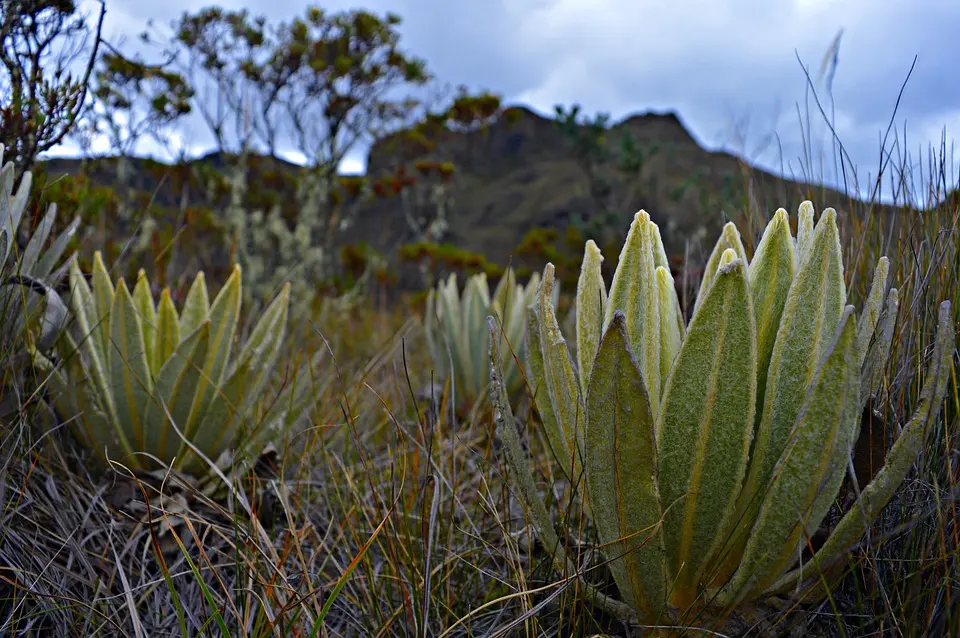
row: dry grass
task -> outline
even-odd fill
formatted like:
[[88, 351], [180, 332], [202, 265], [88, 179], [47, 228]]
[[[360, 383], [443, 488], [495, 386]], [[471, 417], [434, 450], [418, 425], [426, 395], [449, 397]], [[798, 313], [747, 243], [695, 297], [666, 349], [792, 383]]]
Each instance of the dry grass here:
[[[21, 411], [0, 429], [0, 635], [33, 636], [541, 636], [640, 635], [586, 601], [575, 578], [553, 572], [551, 558], [537, 543], [507, 480], [486, 403], [463, 415], [434, 393], [421, 391], [433, 381], [421, 333], [404, 309], [390, 312], [364, 305], [338, 316], [335, 312], [291, 344], [291, 352], [324, 348], [330, 353], [315, 379], [316, 403], [300, 434], [276, 457], [277, 467], [238, 478], [213, 500], [166, 476], [151, 485], [132, 483], [120, 469], [105, 477], [90, 476], [60, 424], [48, 432], [50, 418], [25, 394]], [[759, 609], [751, 622], [730, 623], [726, 634], [763, 635], [800, 631], [810, 635], [865, 636], [960, 636], [960, 537], [956, 503], [960, 490], [960, 357], [956, 356], [945, 409], [913, 473], [859, 548], [843, 581], [824, 605]], [[960, 198], [942, 197], [955, 175], [942, 148], [920, 170], [904, 156], [887, 164], [872, 190], [875, 200], [889, 192], [901, 207], [898, 216], [876, 214], [877, 206], [850, 198], [843, 226], [851, 303], [861, 305], [878, 255], [887, 254], [892, 260], [891, 276], [900, 290], [900, 318], [881, 398], [873, 404], [872, 444], [886, 449], [918, 398], [939, 300], [960, 300]], [[551, 469], [537, 424], [523, 398], [518, 413], [533, 460], [530, 469], [549, 500], [566, 512], [567, 543], [591, 581], [614, 594], [592, 538]], [[741, 211], [743, 227], [759, 229], [765, 214], [756, 202], [746, 200]], [[860, 190], [853, 175], [847, 191]]]

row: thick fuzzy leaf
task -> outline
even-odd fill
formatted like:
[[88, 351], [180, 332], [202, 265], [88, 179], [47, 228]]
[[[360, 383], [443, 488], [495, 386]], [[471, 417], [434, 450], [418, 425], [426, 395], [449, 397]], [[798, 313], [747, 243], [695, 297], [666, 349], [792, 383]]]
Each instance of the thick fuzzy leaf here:
[[845, 460], [852, 444], [852, 422], [856, 418], [859, 395], [856, 328], [852, 306], [848, 306], [843, 315], [835, 339], [816, 375], [776, 466], [769, 485], [765, 491], [757, 520], [750, 534], [740, 566], [727, 588], [734, 601], [773, 582], [797, 557], [797, 549], [801, 540], [814, 534], [840, 486], [846, 467]]
[[46, 243], [55, 222], [57, 210], [56, 204], [50, 204], [44, 216], [37, 227], [35, 228], [19, 261], [19, 272], [24, 274], [42, 276], [35, 272], [41, 252]]
[[448, 376], [449, 358], [441, 332], [442, 324], [438, 317], [437, 289], [432, 289], [428, 292], [424, 318], [424, 331], [434, 368], [434, 373], [442, 380]]
[[116, 404], [118, 421], [137, 452], [147, 451], [143, 417], [153, 389], [153, 380], [147, 361], [141, 322], [132, 298], [122, 278], [118, 282], [110, 317], [110, 349], [108, 357], [111, 386]]
[[[189, 415], [185, 424], [181, 425], [187, 439], [192, 441], [199, 425], [205, 416], [211, 400], [220, 386], [227, 367], [239, 316], [241, 300], [241, 271], [237, 265], [215, 300], [209, 311], [210, 332], [208, 353], [201, 377], [198, 383]], [[185, 323], [182, 317], [181, 326]]]
[[[782, 453], [818, 366], [832, 342], [843, 311], [846, 298], [841, 251], [835, 213], [832, 209], [826, 209], [818, 223], [808, 258], [803, 262], [788, 293], [768, 370], [763, 408], [751, 454], [750, 465], [738, 509], [747, 515], [740, 517], [744, 525], [750, 525], [760, 504], [758, 495], [767, 487], [775, 466]], [[736, 560], [736, 552], [730, 558]]]
[[684, 319], [677, 294], [673, 277], [665, 267], [658, 266], [655, 274], [657, 283], [658, 301], [658, 309], [660, 313], [660, 366], [662, 386], [660, 392], [664, 390], [669, 375], [680, 349], [685, 333]]
[[756, 328], [745, 263], [729, 248], [712, 285], [692, 321], [667, 384], [657, 428], [660, 457], [659, 491], [665, 509], [664, 532], [668, 571], [674, 576], [672, 599], [678, 606], [687, 606], [695, 600], [704, 574], [712, 557], [726, 538], [746, 469], [756, 402]]
[[734, 250], [736, 255], [746, 263], [747, 259], [739, 231], [733, 222], [728, 222], [724, 226], [720, 237], [715, 245], [711, 254], [705, 266], [694, 307], [694, 315], [710, 288], [720, 266], [720, 261], [724, 252], [729, 249]]
[[635, 216], [620, 254], [617, 268], [611, 284], [605, 316], [605, 331], [616, 311], [622, 311], [627, 320], [627, 329], [630, 346], [640, 365], [646, 387], [650, 392], [651, 408], [655, 416], [659, 409], [660, 367], [660, 318], [655, 270], [656, 252], [652, 225], [648, 214], [641, 210]]
[[[195, 442], [210, 458], [216, 458], [235, 431], [239, 430], [244, 418], [249, 418], [258, 400], [263, 400], [263, 394], [280, 353], [286, 331], [289, 308], [289, 284], [287, 284], [265, 311], [251, 333], [247, 342], [237, 358], [237, 364], [214, 397], [201, 427], [196, 433]], [[303, 379], [298, 379], [298, 383], [303, 383]]]
[[872, 343], [861, 368], [861, 407], [865, 405], [869, 397], [876, 395], [883, 380], [883, 373], [890, 353], [898, 310], [899, 298], [897, 288], [891, 288], [887, 295], [885, 303], [880, 315], [876, 332], [877, 337]]
[[583, 261], [578, 282], [576, 305], [576, 328], [578, 368], [581, 392], [585, 396], [594, 361], [602, 335], [605, 306], [607, 302], [606, 287], [600, 270], [604, 258], [599, 248], [593, 240], [588, 240], [585, 245]]
[[180, 338], [184, 339], [193, 333], [209, 316], [210, 304], [204, 274], [201, 270], [197, 275], [186, 296], [180, 315]]
[[878, 323], [879, 317], [885, 296], [885, 292], [889, 267], [889, 260], [884, 256], [879, 259], [875, 272], [870, 292], [866, 303], [858, 322], [858, 362], [862, 366]]
[[[556, 532], [545, 505], [539, 494], [526, 462], [503, 378], [497, 324], [491, 316], [488, 320], [491, 366], [490, 377], [491, 395], [497, 432], [505, 450], [507, 464], [519, 488], [517, 495], [525, 510], [530, 516], [543, 545], [551, 554], [560, 573], [572, 574], [578, 569], [567, 556]], [[636, 610], [599, 592], [591, 585], [582, 580], [580, 584], [586, 599], [593, 601], [616, 616], [629, 620], [637, 620]]]
[[462, 361], [465, 356], [466, 346], [463, 327], [464, 319], [462, 314], [461, 301], [455, 273], [451, 273], [445, 284], [441, 284], [438, 290], [437, 307], [438, 319], [442, 328], [441, 332], [443, 339], [440, 345], [443, 352], [449, 354], [452, 364], [448, 380], [451, 384], [451, 399], [455, 401], [458, 393], [457, 388], [462, 385], [466, 387], [466, 380], [461, 378], [462, 374]]
[[[91, 290], [79, 268], [78, 258], [71, 259], [69, 279], [71, 290], [70, 301], [77, 323], [77, 327], [81, 342], [77, 348], [85, 354], [88, 361], [86, 371], [102, 403], [102, 410], [108, 417], [113, 425], [119, 429], [116, 417], [116, 411], [107, 371], [107, 358], [98, 345], [97, 334], [93, 322], [96, 312], [96, 306]], [[123, 438], [124, 448], [130, 450], [129, 440]], [[78, 351], [67, 356], [79, 355]]]
[[621, 312], [616, 312], [604, 336], [595, 363], [588, 390], [584, 464], [586, 489], [594, 522], [611, 571], [623, 597], [645, 616], [655, 618], [665, 609], [667, 582], [665, 571], [654, 422], [649, 399], [639, 367], [629, 347], [625, 318]]
[[181, 341], [180, 319], [168, 289], [164, 289], [161, 294], [161, 299], [158, 307], [157, 320], [157, 331], [155, 347], [156, 351], [153, 360], [156, 367], [156, 374], [159, 374], [159, 370], [172, 355]]
[[669, 271], [669, 262], [659, 229], [659, 226], [651, 221], [650, 223], [652, 234], [654, 253], [654, 258], [655, 268], [665, 268]]
[[758, 413], [762, 412], [768, 369], [788, 292], [796, 273], [797, 256], [790, 230], [789, 219], [785, 210], [781, 208], [776, 213], [767, 226], [748, 269], [748, 275], [756, 318], [757, 338], [758, 384], [757, 397]]
[[[60, 414], [70, 419], [69, 423], [78, 437], [95, 454], [115, 459], [130, 454], [129, 446], [123, 448], [117, 435], [117, 430], [112, 421], [96, 403], [97, 392], [91, 383], [92, 375], [86, 373], [79, 356], [72, 356], [56, 368], [45, 358], [38, 357], [34, 360], [46, 375], [44, 383]], [[76, 348], [69, 336], [65, 334], [65, 341], [71, 342], [71, 349], [76, 353]]]
[[141, 319], [148, 363], [152, 375], [156, 378], [161, 365], [156, 361], [157, 324], [156, 310], [154, 306], [149, 283], [145, 272], [142, 268], [138, 273], [137, 281], [133, 293], [133, 300]]
[[811, 201], [805, 201], [800, 204], [798, 211], [797, 240], [797, 251], [798, 267], [809, 254], [813, 239], [814, 233], [814, 220], [815, 210]]
[[[534, 307], [540, 327], [540, 343], [544, 367], [544, 382], [559, 429], [566, 443], [566, 448], [572, 457], [573, 477], [580, 477], [580, 452], [578, 442], [582, 436], [583, 416], [580, 392], [573, 361], [555, 315], [551, 295], [554, 282], [554, 270], [552, 264], [548, 264], [545, 269], [537, 303]], [[565, 470], [570, 471], [570, 465]]]
[[210, 333], [210, 322], [206, 321], [191, 335], [184, 339], [163, 365], [157, 376], [153, 394], [145, 412], [146, 448], [161, 459], [164, 463], [172, 464], [182, 445], [182, 440], [172, 426], [171, 421], [183, 434], [198, 389], [202, 382], [204, 365], [207, 359]]
[[[534, 301], [539, 277], [532, 277], [526, 288], [514, 283], [511, 294], [505, 295], [505, 305], [501, 308], [498, 301], [494, 301], [493, 309], [501, 319], [502, 324], [501, 349], [510, 353], [511, 363], [505, 371], [505, 379], [508, 389], [512, 392], [520, 386], [522, 379], [519, 366], [514, 364], [512, 360], [514, 355], [522, 362], [525, 356], [523, 338], [526, 307]], [[508, 269], [508, 273], [513, 273], [513, 269]]]
[[50, 277], [80, 225], [81, 219], [79, 216], [74, 218], [71, 222], [41, 255], [34, 272], [35, 276], [46, 278]]
[[529, 369], [532, 396], [543, 425], [548, 445], [564, 476], [569, 482], [572, 465], [572, 451], [568, 448], [567, 439], [555, 412], [550, 390], [550, 379], [547, 374], [541, 341], [541, 327], [540, 314], [534, 305], [527, 309], [525, 339], [526, 362]]
[[[772, 592], [782, 592], [809, 578], [819, 579], [818, 574], [829, 569], [844, 559], [896, 492], [911, 469], [926, 440], [931, 427], [938, 418], [951, 374], [951, 363], [956, 341], [950, 302], [944, 301], [939, 308], [936, 342], [925, 380], [918, 407], [889, 452], [884, 465], [869, 484], [861, 491], [858, 501], [844, 515], [824, 544], [807, 563], [787, 574], [768, 590]], [[827, 593], [820, 589], [815, 598], [823, 598]]]
[[460, 366], [462, 373], [461, 383], [479, 394], [487, 384], [486, 366], [485, 359], [480, 354], [488, 350], [487, 333], [483, 328], [485, 318], [490, 314], [491, 300], [486, 276], [482, 273], [468, 278], [464, 293], [462, 324], [461, 329], [462, 333], [460, 339], [463, 344], [460, 360]]
[[110, 348], [110, 313], [114, 303], [114, 287], [99, 251], [94, 254], [92, 278], [93, 310], [89, 316], [91, 323], [93, 342], [97, 348], [102, 361], [107, 361]]

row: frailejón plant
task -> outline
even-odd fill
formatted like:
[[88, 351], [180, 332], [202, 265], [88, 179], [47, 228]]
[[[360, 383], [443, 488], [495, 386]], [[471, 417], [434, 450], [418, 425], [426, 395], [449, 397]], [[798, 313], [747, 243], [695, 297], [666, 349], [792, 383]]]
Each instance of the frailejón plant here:
[[[804, 560], [802, 555], [840, 491], [865, 402], [874, 391], [889, 353], [898, 306], [897, 289], [886, 290], [888, 260], [880, 258], [870, 293], [859, 319], [847, 301], [836, 211], [825, 209], [814, 229], [812, 204], [800, 205], [798, 238], [792, 238], [787, 212], [780, 208], [767, 226], [752, 260], [748, 261], [735, 225], [728, 224], [710, 256], [689, 325], [684, 325], [657, 228], [643, 210], [635, 215], [608, 294], [600, 273], [601, 253], [592, 241], [587, 243], [577, 293], [577, 362], [570, 356], [549, 298], [554, 268], [547, 264], [536, 302], [528, 309], [527, 354], [536, 401], [552, 451], [566, 475], [575, 477], [622, 600], [615, 601], [594, 591], [598, 601], [614, 611], [654, 625], [718, 622], [739, 606], [784, 593], [814, 598], [825, 594], [822, 575], [839, 566], [904, 479], [939, 412], [947, 382], [955, 338], [949, 301], [940, 305], [936, 341], [918, 408], [891, 449], [885, 465], [841, 518], [824, 545]], [[575, 569], [558, 544], [553, 523], [532, 482], [503, 392], [500, 350], [490, 349], [496, 413], [510, 464], [542, 540], [556, 550], [559, 567]]]
[[147, 276], [141, 271], [132, 292], [121, 277], [114, 285], [98, 251], [94, 257], [91, 285], [86, 281], [75, 258], [70, 264], [70, 305], [76, 320], [74, 334], [64, 334], [63, 365], [49, 367], [49, 392], [60, 415], [70, 420], [78, 439], [104, 461], [110, 460], [135, 470], [154, 470], [157, 462], [197, 476], [206, 476], [225, 451], [259, 453], [259, 447], [271, 442], [305, 408], [310, 382], [302, 378], [283, 389], [279, 397], [265, 396], [284, 339], [288, 314], [289, 288], [284, 289], [265, 310], [237, 355], [232, 356], [241, 304], [241, 270], [237, 265], [211, 304], [202, 272], [197, 275], [178, 312], [167, 288], [162, 291], [159, 303], [155, 306]]
[[[66, 319], [67, 309], [54, 289], [62, 277], [65, 269], [59, 268], [61, 259], [81, 221], [76, 218], [48, 244], [57, 216], [56, 204], [50, 205], [22, 251], [17, 241], [29, 198], [33, 174], [25, 172], [14, 194], [16, 177], [13, 162], [6, 162], [0, 171], [0, 286], [0, 352], [9, 352], [8, 348], [23, 337], [24, 328], [38, 318], [39, 330], [31, 346], [43, 351], [52, 346]], [[0, 164], [3, 164], [3, 148], [0, 144]]]
[[25, 217], [32, 181], [32, 174], [25, 171], [14, 194], [15, 171], [13, 162], [3, 163], [4, 147], [0, 145], [0, 224], [0, 367], [0, 419], [19, 411], [28, 389], [23, 386], [28, 376], [29, 364], [35, 353], [49, 353], [65, 324], [68, 312], [56, 288], [65, 270], [61, 265], [61, 259], [79, 225], [80, 218], [76, 218], [50, 242], [57, 215], [57, 206], [51, 204], [23, 247], [19, 244], [20, 226]]
[[[487, 316], [493, 314], [502, 322], [506, 338], [501, 345], [510, 344], [521, 362], [523, 358], [526, 307], [532, 303], [540, 281], [540, 275], [535, 272], [526, 286], [517, 283], [513, 268], [507, 268], [491, 297], [486, 274], [478, 273], [468, 278], [461, 297], [455, 272], [428, 292], [425, 319], [425, 332], [435, 371], [439, 378], [451, 381], [453, 400], [464, 405], [473, 405], [485, 392], [489, 380], [487, 356], [489, 351], [489, 336], [484, 323]], [[520, 369], [511, 361], [505, 374], [510, 393], [517, 391], [522, 383]]]

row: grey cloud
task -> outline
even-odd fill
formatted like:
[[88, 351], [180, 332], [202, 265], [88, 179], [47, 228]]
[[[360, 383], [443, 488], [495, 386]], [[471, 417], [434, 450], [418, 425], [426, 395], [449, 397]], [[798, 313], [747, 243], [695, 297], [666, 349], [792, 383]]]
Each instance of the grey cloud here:
[[[796, 160], [803, 152], [795, 104], [803, 102], [806, 80], [796, 56], [817, 76], [825, 52], [839, 29], [844, 29], [833, 88], [839, 136], [864, 177], [877, 166], [878, 139], [890, 119], [899, 88], [916, 54], [918, 61], [898, 113], [897, 123], [906, 122], [911, 150], [939, 140], [940, 124], [960, 126], [960, 84], [952, 81], [960, 44], [955, 35], [960, 23], [960, 2], [942, 0], [908, 3], [897, 0], [801, 0], [770, 2], [766, 0], [643, 0], [366, 0], [358, 4], [376, 12], [394, 11], [404, 18], [401, 28], [407, 49], [425, 58], [440, 81], [501, 92], [508, 101], [522, 101], [547, 114], [555, 103], [580, 102], [588, 112], [607, 111], [617, 118], [647, 109], [678, 111], [697, 139], [709, 147], [736, 146], [732, 129], [750, 117], [748, 148], [773, 130], [779, 135], [788, 172], [799, 173]], [[185, 10], [196, 10], [197, 4], [181, 0], [158, 3], [122, 2], [111, 5], [107, 23], [128, 31], [152, 18], [164, 25]], [[277, 20], [288, 19], [304, 10], [301, 0], [250, 0], [221, 3], [232, 8], [246, 7]], [[775, 149], [753, 158], [771, 169], [781, 165]], [[351, 8], [357, 2], [336, 0], [322, 3], [329, 10]], [[821, 122], [813, 132], [829, 143]], [[951, 142], [958, 131], [947, 130]]]

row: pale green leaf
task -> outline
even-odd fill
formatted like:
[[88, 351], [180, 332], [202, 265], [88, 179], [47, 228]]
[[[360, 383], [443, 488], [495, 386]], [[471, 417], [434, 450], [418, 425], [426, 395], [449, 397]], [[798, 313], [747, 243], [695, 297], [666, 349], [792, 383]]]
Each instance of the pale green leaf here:
[[206, 321], [195, 331], [181, 342], [159, 370], [151, 399], [145, 411], [146, 448], [167, 464], [173, 463], [182, 445], [182, 440], [172, 426], [171, 421], [183, 434], [198, 387], [203, 379], [203, 367], [207, 359], [210, 333], [210, 322]]
[[91, 323], [93, 342], [97, 348], [102, 361], [107, 361], [108, 357], [111, 330], [110, 325], [110, 313], [114, 303], [114, 287], [103, 261], [101, 254], [98, 250], [94, 255], [92, 278], [93, 312], [88, 315]]
[[604, 257], [594, 241], [588, 240], [585, 246], [584, 255], [578, 282], [576, 305], [576, 322], [577, 356], [581, 392], [585, 395], [592, 369], [594, 359], [598, 350], [602, 335], [605, 306], [607, 301], [605, 283], [602, 277], [601, 266]]
[[622, 312], [617, 312], [612, 319], [598, 351], [588, 389], [584, 461], [585, 484], [594, 523], [611, 572], [623, 598], [647, 617], [655, 618], [665, 610], [667, 589], [664, 555], [654, 422], [649, 399], [639, 367], [629, 347], [626, 323]]
[[810, 391], [806, 396], [769, 483], [763, 486], [761, 507], [747, 543], [740, 566], [726, 589], [735, 601], [770, 584], [797, 559], [797, 549], [801, 540], [813, 535], [840, 487], [846, 468], [845, 460], [853, 442], [851, 420], [856, 417], [859, 394], [856, 325], [851, 305], [844, 312], [834, 340], [822, 364], [817, 369]]
[[758, 492], [766, 487], [772, 475], [773, 469], [781, 455], [818, 366], [832, 342], [843, 311], [846, 298], [840, 242], [834, 209], [825, 209], [816, 228], [809, 256], [802, 264], [788, 292], [767, 375], [763, 408], [751, 454], [750, 465], [739, 505], [742, 523], [749, 525], [754, 518], [759, 501]]
[[111, 385], [115, 398], [118, 420], [126, 436], [133, 444], [135, 451], [146, 451], [143, 417], [153, 389], [153, 379], [147, 363], [143, 333], [138, 312], [122, 277], [118, 282], [110, 317], [110, 348], [108, 357]]
[[880, 258], [876, 267], [872, 284], [865, 306], [858, 322], [858, 363], [862, 365], [874, 335], [885, 296], [886, 285], [889, 267], [889, 260], [885, 256]]
[[35, 270], [35, 274], [39, 277], [50, 277], [70, 242], [73, 238], [81, 223], [81, 219], [79, 216], [74, 218], [68, 226], [60, 233], [49, 247], [43, 251]]
[[[553, 412], [572, 459], [573, 477], [579, 476], [581, 467], [578, 441], [582, 435], [583, 416], [580, 392], [573, 361], [555, 315], [554, 308], [550, 295], [554, 281], [554, 272], [553, 265], [548, 263], [545, 269], [537, 304], [534, 307], [540, 327], [540, 339], [545, 375], [545, 384]], [[572, 467], [568, 467], [564, 470], [569, 472]]]
[[798, 211], [797, 240], [797, 255], [798, 267], [808, 255], [812, 244], [814, 233], [814, 220], [815, 210], [811, 201], [805, 201], [800, 204]]
[[[870, 483], [861, 491], [858, 501], [846, 512], [826, 541], [810, 560], [800, 567], [787, 574], [769, 589], [772, 593], [786, 591], [800, 581], [812, 578], [819, 582], [818, 574], [829, 569], [845, 558], [880, 512], [894, 496], [923, 448], [931, 428], [938, 418], [951, 374], [951, 366], [956, 340], [950, 301], [944, 301], [939, 308], [936, 342], [917, 408], [886, 457], [886, 462]], [[821, 590], [816, 597], [823, 598], [827, 592]]]
[[705, 266], [694, 306], [694, 316], [712, 284], [720, 265], [721, 257], [726, 250], [731, 249], [735, 251], [736, 256], [748, 262], [739, 231], [733, 222], [729, 222], [724, 225], [721, 235], [716, 243], [710, 256]]
[[646, 387], [650, 392], [651, 408], [655, 416], [659, 410], [660, 366], [660, 316], [658, 308], [658, 296], [655, 272], [655, 251], [652, 225], [648, 214], [642, 210], [635, 215], [620, 255], [611, 285], [605, 316], [605, 330], [617, 310], [622, 311], [627, 320], [627, 328], [630, 346], [640, 365]]
[[527, 308], [526, 319], [525, 342], [526, 359], [531, 386], [531, 394], [543, 425], [548, 445], [552, 454], [564, 475], [569, 480], [572, 466], [571, 453], [567, 446], [567, 440], [554, 409], [554, 402], [551, 397], [550, 388], [551, 379], [547, 375], [541, 340], [541, 326], [540, 315], [534, 306]]
[[660, 315], [660, 337], [661, 377], [662, 383], [661, 394], [666, 385], [667, 380], [683, 341], [685, 332], [684, 320], [676, 290], [674, 278], [666, 268], [658, 267], [656, 271], [657, 289], [659, 297], [658, 304]]
[[[205, 415], [211, 399], [220, 385], [228, 365], [239, 315], [241, 300], [241, 274], [240, 267], [236, 266], [227, 281], [221, 289], [208, 313], [210, 324], [209, 349], [202, 376], [198, 383], [188, 419], [182, 426], [185, 435], [190, 441], [194, 440], [194, 434]], [[186, 323], [182, 316], [181, 327]]]
[[201, 270], [197, 275], [186, 296], [180, 314], [180, 338], [184, 339], [191, 334], [209, 317], [210, 303], [204, 274]]
[[57, 207], [55, 203], [51, 203], [48, 207], [46, 212], [40, 222], [34, 230], [20, 259], [19, 264], [19, 272], [21, 273], [41, 277], [44, 276], [36, 272], [36, 267], [42, 251], [48, 239], [56, 219]]
[[791, 235], [787, 212], [781, 208], [776, 213], [767, 226], [748, 269], [748, 275], [756, 317], [758, 377], [757, 399], [758, 413], [762, 411], [769, 365], [788, 292], [796, 274], [797, 256]]
[[756, 401], [756, 333], [752, 300], [747, 280], [746, 263], [731, 249], [726, 249], [713, 283], [691, 323], [666, 387], [657, 427], [660, 460], [659, 489], [665, 510], [664, 535], [669, 573], [674, 576], [672, 600], [683, 607], [692, 604], [712, 558], [726, 540], [747, 465]]
[[181, 341], [180, 320], [176, 309], [171, 297], [169, 290], [165, 288], [162, 292], [157, 315], [157, 332], [155, 346], [156, 351], [153, 360], [157, 372], [171, 356]]
[[144, 338], [148, 363], [153, 377], [157, 376], [161, 364], [156, 361], [158, 332], [156, 311], [153, 301], [149, 283], [145, 272], [142, 268], [138, 273], [136, 284], [133, 293], [134, 304], [140, 316], [144, 333]]

